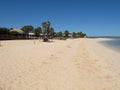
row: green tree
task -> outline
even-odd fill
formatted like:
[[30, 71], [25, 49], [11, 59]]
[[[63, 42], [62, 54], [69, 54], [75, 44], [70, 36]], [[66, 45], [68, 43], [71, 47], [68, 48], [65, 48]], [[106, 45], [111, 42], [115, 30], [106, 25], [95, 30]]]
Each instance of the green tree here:
[[48, 38], [51, 38], [49, 37], [50, 31], [50, 25], [51, 25], [50, 21], [46, 21], [48, 22], [44, 22], [42, 23], [43, 33], [43, 41], [48, 41]]
[[72, 34], [72, 37], [76, 38], [76, 33], [74, 31]]
[[43, 31], [44, 33], [49, 34], [50, 30], [50, 25], [51, 25], [50, 21], [46, 21], [48, 22], [44, 22], [42, 23]]
[[34, 31], [36, 36], [39, 37], [40, 35], [41, 32], [42, 34], [42, 28], [41, 27], [37, 27], [37, 29], [36, 27]]
[[8, 28], [0, 27], [0, 34], [9, 34], [10, 32], [10, 30]]
[[58, 32], [57, 35], [58, 37], [62, 37], [63, 35], [62, 31]]
[[86, 35], [86, 34], [82, 32], [81, 32], [76, 33], [80, 36], [78, 37], [85, 37]]
[[30, 25], [26, 25], [28, 26], [23, 26], [21, 29], [27, 34], [35, 29], [34, 28], [34, 27]]
[[67, 30], [64, 31], [65, 37], [68, 37], [69, 35], [69, 31]]
[[49, 35], [51, 32], [51, 27], [50, 29], [51, 23], [50, 21], [47, 21], [47, 34]]
[[49, 21], [47, 21], [47, 25], [48, 29], [50, 28], [51, 24], [51, 22]]
[[47, 32], [46, 27], [47, 29], [47, 24], [48, 23], [44, 22], [42, 24], [43, 31], [44, 33]]
[[[0, 27], [0, 36], [3, 35], [5, 35], [10, 33], [10, 30], [8, 28]], [[0, 42], [0, 46], [2, 46], [1, 43], [1, 41]], [[3, 37], [4, 37], [5, 36], [3, 36]], [[1, 39], [1, 36], [0, 38]]]
[[52, 35], [53, 37], [54, 32], [54, 28], [52, 26], [49, 30], [50, 35]]

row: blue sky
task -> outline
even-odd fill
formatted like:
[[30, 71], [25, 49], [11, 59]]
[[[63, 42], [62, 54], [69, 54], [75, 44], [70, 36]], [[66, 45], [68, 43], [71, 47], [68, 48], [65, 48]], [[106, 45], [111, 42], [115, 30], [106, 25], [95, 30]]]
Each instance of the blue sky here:
[[107, 35], [120, 36], [120, 0], [0, 0], [0, 27], [5, 27], [12, 28], [10, 27], [16, 28], [20, 28], [25, 25], [32, 25], [35, 27], [41, 26], [41, 23], [44, 21], [49, 21], [53, 24], [51, 25], [55, 30], [56, 31], [61, 31], [68, 30], [71, 32], [76, 32], [80, 31], [84, 32], [89, 36], [96, 36]]

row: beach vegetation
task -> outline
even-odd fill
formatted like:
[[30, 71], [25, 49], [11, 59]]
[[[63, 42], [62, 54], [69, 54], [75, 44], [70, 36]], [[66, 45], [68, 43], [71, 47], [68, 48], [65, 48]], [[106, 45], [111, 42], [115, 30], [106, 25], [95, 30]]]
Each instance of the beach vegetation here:
[[64, 34], [67, 39], [69, 35], [70, 34], [68, 30], [66, 30], [65, 29]]
[[8, 28], [0, 27], [0, 34], [9, 34], [10, 32]]
[[76, 38], [76, 32], [73, 32], [72, 35], [73, 38]]
[[54, 35], [54, 28], [52, 26], [49, 30], [49, 34], [53, 39]]
[[62, 37], [63, 35], [62, 31], [61, 31], [57, 33], [57, 37]]
[[34, 28], [32, 25], [27, 25], [25, 26], [24, 26], [20, 29], [22, 30], [27, 34], [35, 29]]
[[86, 35], [86, 34], [82, 32], [79, 32], [77, 33], [78, 37], [82, 38], [80, 37], [85, 37]]
[[[4, 39], [4, 40], [8, 39], [6, 40], [13, 39], [19, 39], [17, 38], [21, 39], [30, 39], [40, 37], [42, 37], [44, 42], [44, 40], [48, 41], [50, 39], [57, 38], [55, 39], [66, 38], [64, 39], [71, 38], [82, 38], [88, 36], [83, 32], [72, 32], [72, 33], [68, 30], [64, 30], [63, 32], [63, 30], [58, 32], [57, 33], [53, 27], [51, 27], [51, 22], [49, 21], [45, 21], [47, 22], [42, 22], [41, 26], [43, 27], [41, 27], [39, 26], [35, 28], [31, 25], [26, 25], [21, 28], [22, 29], [18, 29], [10, 28], [11, 29], [4, 27], [0, 27], [0, 39]], [[32, 36], [29, 38], [29, 37], [32, 33]]]
[[40, 27], [38, 27], [34, 29], [34, 32], [37, 37], [40, 37], [40, 35], [42, 32], [42, 28]]
[[45, 22], [42, 23], [43, 35], [43, 41], [47, 42], [49, 40], [51, 31], [52, 31], [50, 27], [51, 26], [51, 22], [49, 21]]

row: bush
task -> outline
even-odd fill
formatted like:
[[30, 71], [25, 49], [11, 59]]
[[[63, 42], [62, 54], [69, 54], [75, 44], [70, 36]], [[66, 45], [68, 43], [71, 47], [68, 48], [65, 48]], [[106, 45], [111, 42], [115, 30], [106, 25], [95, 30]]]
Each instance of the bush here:
[[0, 34], [9, 34], [10, 32], [8, 28], [4, 28], [0, 27]]

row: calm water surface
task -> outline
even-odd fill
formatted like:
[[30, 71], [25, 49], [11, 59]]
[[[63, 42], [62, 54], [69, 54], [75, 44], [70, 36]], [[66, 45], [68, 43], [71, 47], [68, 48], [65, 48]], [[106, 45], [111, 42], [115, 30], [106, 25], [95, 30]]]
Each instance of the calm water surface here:
[[120, 38], [114, 38], [111, 40], [103, 41], [102, 43], [110, 46], [111, 47], [115, 48], [116, 49], [120, 50]]

